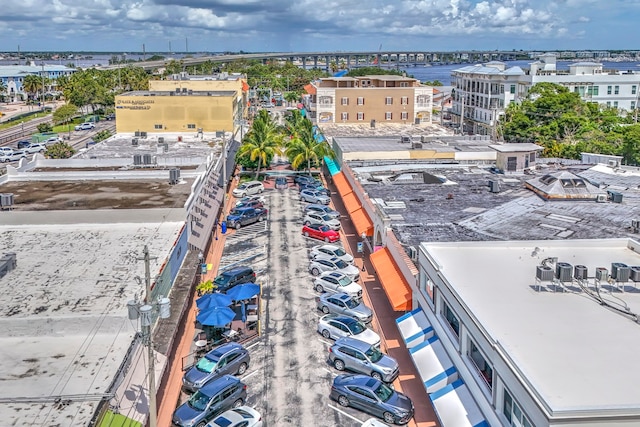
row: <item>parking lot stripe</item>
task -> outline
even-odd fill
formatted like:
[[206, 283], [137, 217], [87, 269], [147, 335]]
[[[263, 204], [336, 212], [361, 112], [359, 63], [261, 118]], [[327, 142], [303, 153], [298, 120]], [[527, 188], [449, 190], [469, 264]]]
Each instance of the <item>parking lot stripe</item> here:
[[245, 348], [248, 350], [256, 346], [261, 344], [263, 342], [259, 341], [257, 342], [256, 342], [252, 344]]
[[329, 346], [331, 346], [334, 344], [329, 342], [328, 342], [322, 339], [317, 339], [321, 342]]
[[363, 421], [353, 416], [334, 406], [329, 404], [328, 407], [346, 416], [359, 423], [362, 423]]
[[330, 374], [335, 377], [337, 377], [339, 374], [336, 373], [327, 368], [323, 368], [324, 370]]
[[259, 372], [261, 370], [257, 369], [259, 370], [256, 370], [248, 374], [241, 378], [242, 382], [243, 381]]

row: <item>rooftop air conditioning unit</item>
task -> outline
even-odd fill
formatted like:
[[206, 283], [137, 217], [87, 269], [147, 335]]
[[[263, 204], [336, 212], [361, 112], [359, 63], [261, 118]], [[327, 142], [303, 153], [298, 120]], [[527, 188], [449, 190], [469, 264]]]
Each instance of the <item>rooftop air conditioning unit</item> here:
[[170, 177], [169, 181], [170, 185], [174, 185], [179, 183], [180, 179], [180, 169], [176, 168], [172, 168], [174, 169], [170, 169]]
[[421, 149], [422, 147], [422, 143], [420, 142], [414, 142], [411, 144], [411, 148], [414, 149]]
[[133, 162], [134, 166], [138, 166], [142, 164], [142, 155], [140, 154], [134, 154], [133, 158]]
[[607, 202], [607, 195], [603, 194], [599, 194], [598, 196], [597, 194], [596, 202], [601, 203], [603, 203]]
[[622, 269], [629, 268], [626, 264], [618, 262], [613, 262], [615, 263], [611, 263], [611, 277], [614, 279], [618, 280], [619, 272]]
[[640, 232], [640, 220], [632, 220], [631, 223], [632, 229], [633, 227], [633, 232], [636, 233]]
[[142, 158], [143, 159], [142, 163], [145, 165], [151, 165], [152, 163], [152, 158], [151, 154], [144, 154]]
[[618, 282], [622, 283], [627, 282], [630, 280], [631, 271], [630, 267], [626, 266], [622, 267], [617, 268], [615, 280]]
[[601, 267], [597, 267], [596, 270], [595, 276], [597, 281], [607, 281], [609, 277], [607, 268]]
[[137, 138], [132, 138], [131, 142], [132, 146], [137, 146], [139, 141], [140, 140], [136, 137]]
[[417, 249], [413, 246], [409, 246], [408, 249], [408, 253], [411, 259], [411, 260], [416, 261], [418, 260], [418, 253]]
[[135, 137], [139, 137], [140, 135], [140, 131], [135, 131], [134, 134]]
[[158, 143], [160, 144], [164, 143], [164, 137], [158, 137]]
[[586, 266], [582, 265], [576, 265], [574, 268], [574, 278], [577, 280], [587, 280], [588, 278], [588, 269]]
[[640, 266], [634, 266], [630, 267], [630, 279], [635, 282], [640, 282]]
[[571, 264], [564, 262], [557, 262], [556, 265], [556, 272], [555, 277], [561, 282], [572, 282], [572, 271], [573, 269]]
[[554, 271], [551, 267], [540, 265], [536, 267], [536, 278], [540, 281], [552, 281], [554, 278]]
[[613, 168], [618, 167], [618, 162], [615, 160], [608, 160], [608, 166]]
[[489, 189], [491, 193], [496, 193], [500, 192], [500, 182], [497, 180], [489, 180], [488, 183]]
[[12, 206], [14, 202], [14, 194], [12, 193], [2, 193], [4, 194], [0, 194], [0, 207], [4, 208], [8, 208]]

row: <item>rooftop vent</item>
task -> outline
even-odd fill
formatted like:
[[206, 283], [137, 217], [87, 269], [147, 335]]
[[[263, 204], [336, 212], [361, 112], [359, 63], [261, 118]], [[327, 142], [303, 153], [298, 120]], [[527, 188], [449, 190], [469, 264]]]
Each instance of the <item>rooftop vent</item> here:
[[635, 282], [640, 282], [640, 266], [634, 266], [630, 267], [630, 279]]
[[609, 275], [608, 276], [608, 271], [606, 268], [602, 267], [597, 267], [595, 276], [597, 281], [608, 281]]
[[537, 266], [536, 267], [536, 279], [540, 281], [552, 281], [554, 278], [554, 272], [552, 268], [547, 266], [539, 265]]
[[134, 138], [132, 138], [131, 142], [132, 146], [137, 146], [139, 141], [140, 140], [136, 137]]
[[572, 265], [568, 263], [564, 262], [557, 262], [556, 267], [555, 278], [562, 282], [572, 282]]
[[0, 209], [9, 209], [13, 206], [14, 200], [14, 194], [12, 193], [1, 193], [0, 196]]
[[588, 278], [588, 269], [586, 266], [582, 265], [576, 265], [574, 268], [574, 278], [577, 280], [587, 280]]
[[133, 162], [134, 166], [138, 166], [142, 164], [142, 155], [140, 154], [134, 154], [133, 158]]
[[500, 192], [500, 182], [497, 180], [489, 180], [488, 182], [488, 186], [491, 193], [496, 193]]
[[179, 183], [180, 179], [180, 169], [176, 168], [172, 168], [174, 169], [170, 169], [170, 177], [169, 181], [170, 185], [174, 185]]

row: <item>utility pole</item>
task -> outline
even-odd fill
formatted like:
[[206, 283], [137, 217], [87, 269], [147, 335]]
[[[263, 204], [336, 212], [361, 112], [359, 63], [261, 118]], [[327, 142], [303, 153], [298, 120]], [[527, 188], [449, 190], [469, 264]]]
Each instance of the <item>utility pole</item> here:
[[151, 296], [150, 257], [148, 247], [146, 244], [143, 251], [145, 267], [145, 287], [146, 289], [144, 302], [144, 306], [141, 307], [140, 311], [148, 314], [148, 318], [146, 322], [143, 315], [142, 330], [142, 334], [148, 349], [148, 377], [149, 399], [149, 427], [157, 427], [157, 412], [156, 395], [155, 372], [155, 358], [153, 346], [152, 333], [151, 311], [152, 307]]
[[44, 112], [45, 102], [45, 81], [44, 60], [42, 63], [42, 109]]

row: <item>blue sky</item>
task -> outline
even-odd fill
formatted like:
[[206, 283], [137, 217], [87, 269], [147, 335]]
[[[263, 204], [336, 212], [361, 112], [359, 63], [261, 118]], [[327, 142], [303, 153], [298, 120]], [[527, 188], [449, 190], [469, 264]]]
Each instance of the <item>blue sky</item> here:
[[638, 49], [636, 37], [640, 12], [640, 0], [307, 0], [28, 0], [10, 1], [6, 0], [0, 12], [0, 50], [42, 51], [105, 51], [122, 52], [141, 51], [143, 43], [147, 52], [168, 50], [170, 42], [173, 51], [185, 51], [188, 43], [189, 52], [250, 51], [305, 51], [310, 52], [344, 50], [404, 49], [441, 50], [475, 49], [479, 50]]

